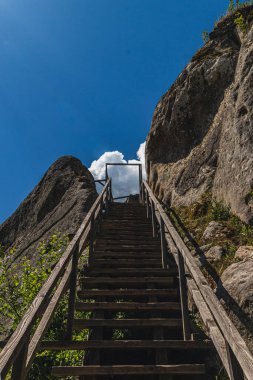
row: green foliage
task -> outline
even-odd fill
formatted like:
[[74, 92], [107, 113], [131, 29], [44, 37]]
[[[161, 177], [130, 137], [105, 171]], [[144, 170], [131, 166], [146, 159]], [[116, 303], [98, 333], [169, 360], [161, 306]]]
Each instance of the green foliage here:
[[[0, 264], [0, 313], [2, 317], [2, 323], [5, 324], [5, 319], [12, 320], [12, 328], [15, 329], [17, 325], [39, 291], [41, 287], [51, 272], [54, 265], [61, 255], [68, 242], [68, 237], [59, 233], [55, 233], [51, 237], [48, 242], [40, 242], [37, 248], [35, 258], [32, 260], [25, 256], [19, 263], [15, 258], [16, 247], [9, 248], [5, 253], [1, 255]], [[3, 252], [3, 248], [1, 245], [1, 249]]]
[[243, 16], [240, 12], [237, 12], [236, 15], [236, 17], [234, 21], [236, 26], [243, 32], [244, 35], [247, 31], [247, 23]]
[[211, 219], [217, 221], [227, 221], [230, 217], [231, 216], [229, 208], [226, 207], [220, 203], [214, 203], [213, 206], [212, 211], [211, 209], [210, 215]]
[[253, 5], [253, 0], [246, 1], [242, 2], [239, 0], [235, 0], [235, 2], [234, 4], [234, 0], [229, 0], [228, 11], [228, 13], [233, 12], [235, 10], [237, 10], [241, 8], [244, 8], [250, 5]]
[[209, 33], [207, 31], [203, 31], [202, 34], [202, 39], [204, 43], [207, 43], [209, 40]]
[[[31, 303], [39, 291], [41, 287], [52, 271], [52, 269], [61, 256], [68, 243], [68, 238], [66, 234], [54, 233], [51, 237], [48, 242], [40, 242], [37, 248], [33, 261], [29, 258], [25, 257], [18, 264], [15, 259], [15, 247], [12, 247], [7, 250], [0, 244], [0, 312], [1, 316], [0, 329], [4, 332], [4, 325], [6, 321], [12, 321], [12, 330], [14, 330]], [[84, 355], [83, 351], [64, 350], [55, 352], [48, 351], [38, 352], [28, 376], [28, 380], [48, 380], [52, 379], [51, 372], [52, 365], [81, 365], [83, 360]], [[68, 304], [68, 294], [66, 294], [60, 302], [49, 330], [46, 335], [46, 340], [58, 340], [63, 339], [66, 329], [66, 319]], [[87, 329], [73, 336], [73, 340], [82, 340], [87, 339], [88, 333]], [[82, 318], [89, 318], [89, 313], [82, 313]], [[72, 376], [67, 379], [73, 379]]]
[[235, 8], [234, 1], [235, 0], [229, 0], [228, 12], [233, 12]]

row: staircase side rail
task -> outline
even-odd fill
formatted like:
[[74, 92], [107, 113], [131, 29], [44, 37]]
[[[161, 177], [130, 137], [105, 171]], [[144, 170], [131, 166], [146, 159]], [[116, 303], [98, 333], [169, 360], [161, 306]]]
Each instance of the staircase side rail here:
[[[224, 339], [226, 344], [231, 352], [237, 360], [244, 374], [248, 380], [253, 379], [253, 356], [239, 332], [228, 316], [224, 308], [214, 293], [200, 269], [195, 258], [194, 258], [173, 224], [170, 218], [163, 209], [163, 208], [153, 193], [146, 181], [143, 184], [143, 190], [148, 196], [149, 202], [153, 203], [156, 213], [163, 221], [169, 235], [179, 253], [183, 256], [184, 262], [195, 285], [204, 302]], [[229, 365], [229, 374], [231, 379], [235, 379], [231, 365]], [[220, 355], [224, 365], [227, 369], [228, 363], [224, 356]]]
[[[78, 250], [79, 257], [82, 252], [83, 247], [85, 247], [91, 231], [91, 219], [96, 220], [100, 215], [110, 200], [111, 188], [111, 180], [109, 177], [102, 191], [95, 201], [75, 235], [49, 276], [15, 330], [0, 353], [0, 379], [4, 380], [11, 367], [19, 361], [18, 367], [22, 367], [22, 371], [15, 380], [25, 379], [26, 373], [26, 364], [31, 364], [31, 360], [34, 356], [39, 345], [49, 326], [57, 306], [65, 291], [68, 286], [71, 273], [71, 269], [72, 265], [71, 260], [75, 251]], [[41, 321], [37, 328], [30, 342], [31, 332], [37, 320], [42, 317]], [[23, 351], [27, 351], [25, 357], [21, 355]]]

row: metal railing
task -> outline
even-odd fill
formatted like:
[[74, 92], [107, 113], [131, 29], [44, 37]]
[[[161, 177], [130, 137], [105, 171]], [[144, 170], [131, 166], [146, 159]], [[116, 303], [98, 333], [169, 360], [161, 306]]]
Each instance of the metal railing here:
[[189, 319], [187, 303], [187, 292], [189, 291], [201, 316], [210, 337], [231, 380], [253, 379], [253, 356], [239, 332], [228, 316], [221, 303], [214, 293], [203, 274], [197, 262], [185, 244], [174, 225], [172, 221], [154, 195], [147, 182], [143, 182], [141, 194], [142, 198], [142, 203], [146, 205], [147, 211], [147, 217], [152, 219], [153, 231], [154, 237], [159, 233], [161, 239], [162, 261], [162, 266], [165, 267], [171, 265], [168, 261], [168, 251], [170, 251], [173, 255], [179, 270], [179, 283], [180, 287], [184, 340], [191, 339]]

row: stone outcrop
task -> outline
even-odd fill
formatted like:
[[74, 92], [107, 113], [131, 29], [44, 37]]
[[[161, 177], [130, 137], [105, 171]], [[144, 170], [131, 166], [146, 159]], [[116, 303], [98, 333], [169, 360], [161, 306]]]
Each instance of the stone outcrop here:
[[218, 296], [223, 300], [226, 308], [231, 318], [234, 322], [253, 353], [253, 247], [244, 247], [240, 247], [236, 253], [236, 257], [244, 260], [230, 265], [223, 273], [217, 291]]
[[39, 242], [48, 238], [55, 232], [65, 233], [72, 237], [80, 225], [92, 204], [97, 196], [94, 180], [88, 169], [77, 159], [71, 156], [64, 156], [56, 161], [48, 170], [38, 184], [17, 209], [0, 227], [0, 242], [7, 247], [11, 245], [16, 247], [16, 257], [17, 259], [26, 255], [32, 257]]
[[219, 23], [210, 35], [210, 40], [192, 59], [169, 90], [160, 100], [155, 111], [150, 132], [147, 138], [146, 151], [146, 164], [149, 183], [157, 196], [165, 203], [176, 207], [182, 205], [189, 205], [195, 202], [206, 192], [211, 192], [215, 200], [229, 207], [231, 211], [245, 222], [249, 223], [253, 221], [253, 29], [252, 25], [253, 13], [253, 6], [241, 9], [247, 28], [247, 33], [242, 33], [235, 23], [236, 15], [228, 16]]

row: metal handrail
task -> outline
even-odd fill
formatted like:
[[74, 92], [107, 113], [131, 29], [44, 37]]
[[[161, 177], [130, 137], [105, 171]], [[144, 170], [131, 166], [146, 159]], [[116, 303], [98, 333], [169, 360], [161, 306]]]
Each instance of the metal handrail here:
[[[200, 305], [199, 310], [201, 316], [209, 322], [209, 331], [214, 344], [225, 367], [231, 379], [238, 380], [242, 380], [245, 375], [248, 380], [253, 380], [253, 356], [239, 332], [228, 316], [225, 310], [219, 300], [214, 293], [200, 269], [196, 261], [182, 239], [172, 222], [155, 196], [145, 180], [142, 186], [142, 202], [146, 204], [148, 217], [152, 216], [153, 232], [157, 229], [156, 225], [159, 224], [162, 246], [162, 262], [165, 266], [165, 256], [168, 255], [168, 248], [174, 256], [180, 272], [180, 258], [183, 258], [183, 265], [189, 274], [187, 281], [188, 290], [192, 293], [194, 299]], [[183, 319], [187, 319], [187, 315], [183, 315]], [[166, 239], [167, 246], [163, 245]]]
[[[45, 283], [32, 303], [14, 332], [0, 353], [0, 379], [4, 380], [11, 367], [12, 367], [12, 380], [21, 380], [25, 379], [27, 372], [38, 347], [49, 326], [54, 313], [59, 302], [67, 288], [76, 281], [76, 272], [78, 259], [89, 238], [91, 249], [94, 239], [95, 221], [101, 222], [103, 211], [108, 212], [108, 206], [111, 199], [111, 179], [108, 178], [102, 191], [94, 203], [74, 237], [67, 247], [64, 253], [56, 265]], [[67, 333], [71, 338], [73, 325], [73, 305], [75, 301], [75, 295], [70, 293], [69, 302]], [[43, 316], [31, 340], [30, 336], [37, 321], [40, 316]], [[92, 250], [90, 249], [90, 255]]]

